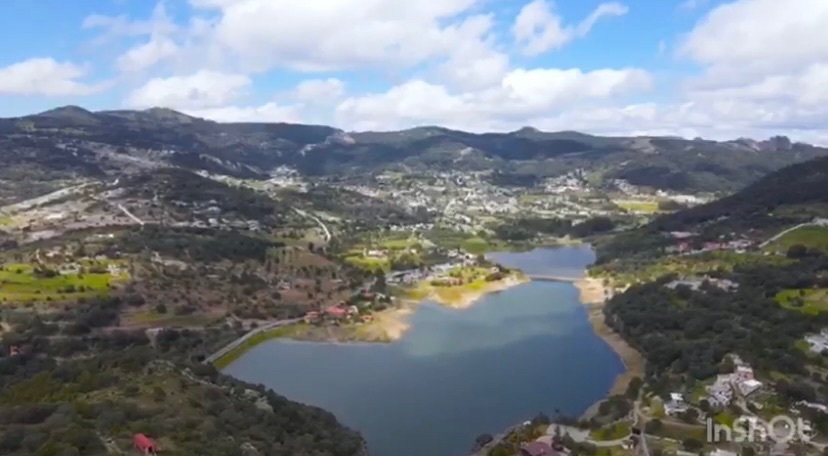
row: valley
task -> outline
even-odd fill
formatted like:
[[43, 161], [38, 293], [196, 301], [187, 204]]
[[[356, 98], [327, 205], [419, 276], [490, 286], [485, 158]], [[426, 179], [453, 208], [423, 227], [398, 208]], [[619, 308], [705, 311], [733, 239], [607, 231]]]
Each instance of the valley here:
[[[548, 397], [543, 413], [492, 442], [481, 435], [477, 445], [492, 455], [513, 455], [532, 440], [558, 442], [552, 423], [581, 428], [592, 437], [564, 445], [576, 452], [630, 454], [634, 445], [626, 439], [636, 425], [662, 454], [715, 449], [697, 437], [707, 417], [723, 420], [749, 409], [758, 416], [825, 400], [823, 356], [817, 350], [824, 327], [826, 219], [826, 149], [776, 138], [765, 141], [692, 141], [669, 138], [604, 138], [569, 132], [547, 133], [526, 129], [510, 133], [474, 134], [428, 127], [399, 132], [345, 132], [328, 127], [285, 124], [221, 124], [166, 110], [92, 112], [67, 106], [37, 115], [0, 120], [0, 157], [9, 165], [0, 176], [0, 318], [3, 341], [0, 356], [0, 431], [13, 437], [0, 443], [10, 456], [76, 449], [84, 454], [116, 454], [137, 430], [157, 437], [166, 454], [296, 455], [312, 447], [320, 455], [363, 455], [371, 451], [371, 439], [341, 425], [331, 414], [302, 404], [224, 374], [288, 339], [332, 347], [351, 342], [376, 343], [379, 359], [413, 342], [429, 344], [416, 325], [425, 316], [463, 315], [450, 323], [464, 329], [463, 318], [491, 318], [492, 324], [518, 317], [491, 306], [535, 290], [555, 290], [581, 330], [575, 338], [589, 346], [603, 338], [621, 359], [627, 370], [612, 387], [608, 398], [578, 418], [596, 397], [585, 395], [550, 417]], [[715, 407], [705, 393], [716, 384], [723, 391], [744, 380], [723, 379], [732, 364], [742, 363], [763, 386], [759, 395], [739, 394]], [[531, 262], [540, 246], [578, 266], [549, 273]], [[537, 326], [538, 335], [550, 336], [551, 312], [539, 294], [525, 297], [548, 324]], [[467, 426], [440, 443], [447, 449], [473, 445]], [[547, 356], [518, 331], [508, 336], [527, 343], [509, 356]], [[598, 259], [583, 279], [585, 262], [565, 256], [594, 246]], [[575, 279], [586, 310], [576, 306], [578, 292], [571, 283], [532, 281], [531, 277]], [[538, 413], [500, 402], [512, 421]], [[681, 415], [664, 412], [673, 392], [683, 398]], [[815, 430], [826, 432], [823, 418], [803, 410]], [[474, 331], [475, 343], [489, 350], [485, 329]], [[504, 426], [496, 411], [478, 426]], [[608, 368], [609, 377], [594, 388], [605, 389], [619, 373]], [[697, 170], [694, 160], [718, 164]], [[180, 411], [163, 407], [174, 400]]]

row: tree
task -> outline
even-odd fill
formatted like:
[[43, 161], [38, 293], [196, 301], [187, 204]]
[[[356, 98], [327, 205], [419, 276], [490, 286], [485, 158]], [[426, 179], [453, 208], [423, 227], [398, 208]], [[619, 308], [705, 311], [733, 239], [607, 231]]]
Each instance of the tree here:
[[787, 257], [793, 259], [798, 259], [806, 257], [808, 254], [808, 249], [806, 246], [799, 244], [790, 246], [786, 254]]

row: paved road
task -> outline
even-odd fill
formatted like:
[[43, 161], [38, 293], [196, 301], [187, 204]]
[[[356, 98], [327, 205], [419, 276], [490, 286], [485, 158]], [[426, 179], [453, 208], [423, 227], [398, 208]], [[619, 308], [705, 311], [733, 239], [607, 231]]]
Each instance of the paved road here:
[[315, 221], [323, 230], [325, 237], [325, 241], [328, 242], [331, 240], [332, 236], [326, 225], [317, 217], [311, 214], [310, 214], [305, 211], [294, 207], [293, 209], [299, 214], [303, 216], [307, 217]]
[[219, 350], [208, 357], [204, 361], [205, 364], [211, 364], [220, 358], [236, 348], [249, 339], [257, 334], [264, 332], [277, 327], [295, 324], [303, 320], [302, 318], [296, 318], [294, 319], [278, 320], [252, 330]]
[[828, 226], [828, 219], [817, 218], [810, 222], [803, 223], [787, 229], [781, 232], [762, 243], [759, 247], [762, 248], [785, 235], [800, 228], [808, 226]]

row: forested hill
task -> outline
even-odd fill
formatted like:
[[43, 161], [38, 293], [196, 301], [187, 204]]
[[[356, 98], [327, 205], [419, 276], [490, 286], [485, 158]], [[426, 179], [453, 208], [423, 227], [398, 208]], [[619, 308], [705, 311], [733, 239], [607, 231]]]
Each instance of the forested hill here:
[[821, 157], [784, 168], [768, 175], [733, 195], [702, 205], [658, 217], [646, 226], [618, 236], [598, 248], [600, 261], [604, 262], [614, 259], [638, 256], [653, 256], [661, 253], [662, 249], [674, 242], [668, 234], [672, 232], [694, 233], [693, 241], [697, 243], [728, 238], [746, 237], [755, 240], [762, 240], [788, 227], [828, 216], [828, 157]]
[[99, 178], [135, 169], [170, 165], [239, 177], [264, 178], [278, 166], [289, 166], [308, 176], [332, 175], [359, 176], [391, 169], [418, 172], [436, 170], [498, 171], [498, 180], [529, 187], [541, 178], [559, 176], [579, 168], [595, 180], [623, 179], [635, 185], [685, 192], [732, 192], [779, 168], [815, 157], [828, 155], [828, 149], [776, 137], [762, 141], [742, 139], [725, 142], [667, 137], [603, 137], [573, 132], [542, 132], [528, 127], [512, 132], [478, 134], [437, 127], [422, 127], [390, 132], [347, 132], [327, 126], [274, 123], [217, 123], [165, 109], [90, 112], [82, 108], [70, 106], [18, 118], [0, 119], [0, 191], [23, 178], [34, 196], [49, 189], [37, 187], [59, 179], [82, 176]]

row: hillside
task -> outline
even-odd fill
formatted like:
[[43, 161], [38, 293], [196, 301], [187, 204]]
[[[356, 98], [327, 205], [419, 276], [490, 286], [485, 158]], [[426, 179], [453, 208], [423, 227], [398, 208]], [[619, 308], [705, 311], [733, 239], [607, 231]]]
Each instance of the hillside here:
[[62, 181], [118, 175], [144, 169], [174, 166], [237, 177], [263, 179], [277, 167], [288, 166], [307, 176], [341, 176], [362, 177], [387, 169], [412, 171], [435, 170], [498, 170], [498, 180], [518, 185], [532, 185], [538, 178], [558, 176], [579, 168], [598, 181], [622, 179], [635, 185], [686, 192], [731, 192], [774, 170], [828, 153], [827, 149], [796, 143], [780, 137], [764, 141], [740, 140], [722, 142], [661, 137], [599, 137], [573, 132], [548, 133], [526, 128], [514, 132], [476, 134], [436, 127], [423, 127], [391, 132], [346, 132], [332, 127], [275, 123], [217, 123], [158, 108], [141, 111], [90, 111], [70, 106], [19, 118], [0, 119], [0, 159], [5, 165], [0, 172], [0, 204], [58, 189]]
[[[828, 158], [822, 157], [802, 163], [792, 165], [770, 174], [734, 194], [709, 203], [658, 217], [645, 226], [620, 235], [599, 246], [599, 260], [603, 262], [660, 256], [666, 253], [665, 249], [680, 242], [686, 242], [697, 248], [706, 242], [718, 242], [736, 239], [744, 239], [760, 243], [786, 228], [828, 216]], [[675, 236], [681, 233], [688, 237], [678, 241]]]

